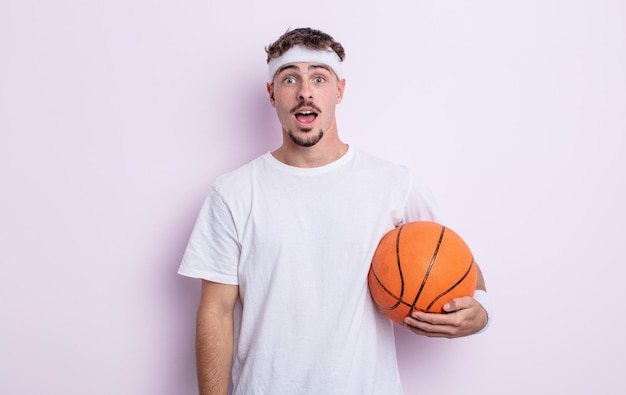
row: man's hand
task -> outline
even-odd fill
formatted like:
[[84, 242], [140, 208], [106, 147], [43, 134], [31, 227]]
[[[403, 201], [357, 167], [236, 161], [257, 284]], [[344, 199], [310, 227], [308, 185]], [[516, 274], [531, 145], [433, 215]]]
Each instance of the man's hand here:
[[481, 330], [487, 323], [487, 313], [480, 303], [472, 297], [455, 298], [443, 306], [445, 313], [427, 313], [419, 311], [414, 311], [411, 316], [404, 319], [403, 325], [415, 333], [430, 337], [437, 337], [454, 338], [466, 336], [473, 334]]

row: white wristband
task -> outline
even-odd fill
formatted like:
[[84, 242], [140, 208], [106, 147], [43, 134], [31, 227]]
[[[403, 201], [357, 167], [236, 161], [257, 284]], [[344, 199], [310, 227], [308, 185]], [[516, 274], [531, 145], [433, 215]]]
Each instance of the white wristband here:
[[489, 327], [493, 317], [493, 308], [491, 303], [487, 292], [483, 290], [475, 290], [474, 295], [473, 294], [474, 299], [478, 301], [486, 312], [487, 314], [487, 322], [485, 326], [475, 334], [483, 333], [482, 332], [486, 331], [488, 327]]

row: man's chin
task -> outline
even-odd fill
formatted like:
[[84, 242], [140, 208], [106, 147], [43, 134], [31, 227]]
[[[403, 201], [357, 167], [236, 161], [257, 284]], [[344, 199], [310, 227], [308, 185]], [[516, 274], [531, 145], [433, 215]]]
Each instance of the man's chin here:
[[[288, 132], [289, 136], [294, 144], [303, 147], [309, 147], [313, 146], [319, 142], [324, 134], [322, 130], [316, 135], [297, 136], [291, 131]], [[311, 129], [307, 130], [303, 129], [299, 129], [300, 131], [308, 134], [312, 134]]]

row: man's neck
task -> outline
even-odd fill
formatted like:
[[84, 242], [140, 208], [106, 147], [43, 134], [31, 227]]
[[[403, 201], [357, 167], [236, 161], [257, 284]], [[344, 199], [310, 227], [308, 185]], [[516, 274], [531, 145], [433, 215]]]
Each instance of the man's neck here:
[[290, 166], [305, 168], [311, 168], [323, 166], [333, 162], [342, 157], [348, 151], [348, 145], [337, 139], [336, 142], [322, 141], [310, 147], [302, 147], [292, 143], [285, 143], [275, 151], [271, 153], [276, 159]]

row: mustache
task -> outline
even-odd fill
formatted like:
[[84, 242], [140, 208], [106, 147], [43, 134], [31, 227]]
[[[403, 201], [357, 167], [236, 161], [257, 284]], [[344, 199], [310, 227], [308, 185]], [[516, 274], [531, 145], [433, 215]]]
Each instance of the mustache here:
[[319, 109], [313, 102], [307, 101], [309, 102], [302, 102], [300, 103], [292, 109], [290, 111], [291, 114], [298, 112], [301, 108], [306, 107], [311, 108], [317, 112], [318, 114], [321, 113], [321, 109]]

